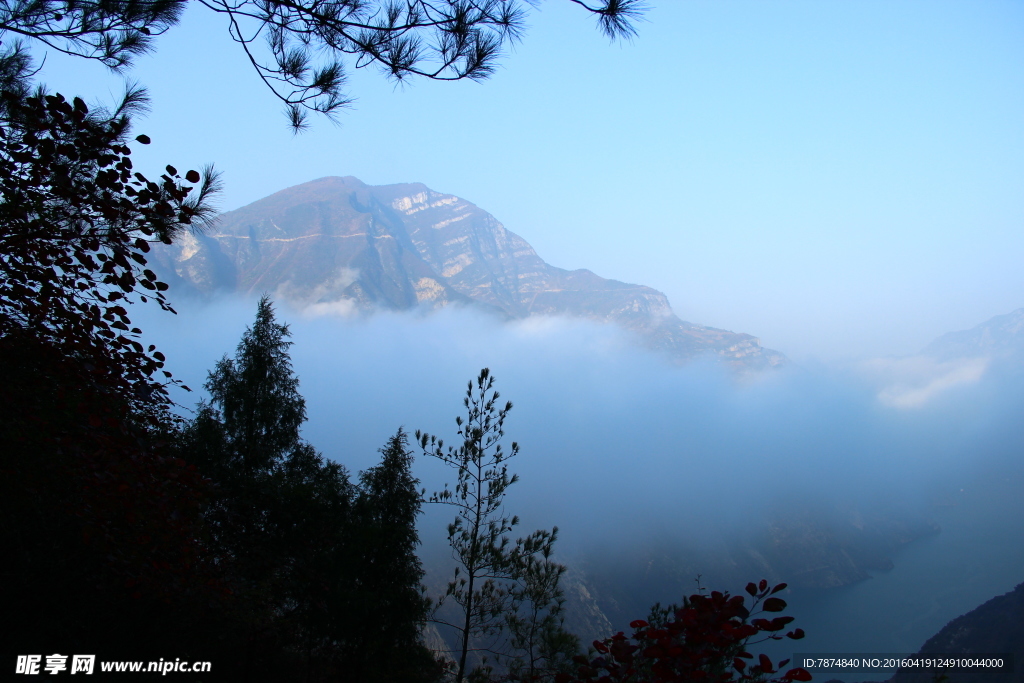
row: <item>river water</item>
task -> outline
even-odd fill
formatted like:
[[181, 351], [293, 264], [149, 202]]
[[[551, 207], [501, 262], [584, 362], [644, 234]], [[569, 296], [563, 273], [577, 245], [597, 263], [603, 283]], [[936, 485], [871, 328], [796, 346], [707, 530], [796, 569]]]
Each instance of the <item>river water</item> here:
[[[779, 658], [795, 653], [914, 653], [951, 620], [970, 611], [994, 597], [1009, 591], [1024, 580], [1024, 480], [1018, 472], [994, 473], [965, 485], [945, 506], [935, 508], [931, 517], [942, 527], [940, 533], [913, 542], [894, 557], [894, 568], [851, 586], [819, 592], [788, 592], [786, 613], [797, 618], [791, 626], [803, 628], [808, 636], [800, 641], [787, 640], [762, 648]], [[837, 677], [845, 681], [884, 680], [895, 672], [882, 672], [875, 674], [817, 674], [814, 679], [822, 681]]]

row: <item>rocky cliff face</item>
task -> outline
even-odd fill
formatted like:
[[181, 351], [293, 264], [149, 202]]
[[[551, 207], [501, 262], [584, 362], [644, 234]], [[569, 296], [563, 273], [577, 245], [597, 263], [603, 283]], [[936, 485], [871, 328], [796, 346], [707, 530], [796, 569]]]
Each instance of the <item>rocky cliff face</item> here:
[[539, 315], [564, 315], [617, 324], [638, 333], [645, 343], [683, 360], [710, 352], [742, 367], [761, 368], [783, 364], [783, 354], [763, 348], [755, 337], [684, 322], [675, 316], [664, 294], [648, 287], [601, 278], [588, 270], [567, 271], [545, 263], [525, 240], [504, 228], [493, 216], [467, 201], [414, 183], [371, 187], [354, 178], [329, 177], [292, 187], [222, 216], [217, 226], [205, 235], [187, 235], [153, 257], [155, 268], [175, 289], [192, 289], [208, 294], [219, 290], [247, 293], [269, 292], [298, 306], [342, 313], [380, 308], [395, 310], [463, 304], [485, 307], [513, 319]]

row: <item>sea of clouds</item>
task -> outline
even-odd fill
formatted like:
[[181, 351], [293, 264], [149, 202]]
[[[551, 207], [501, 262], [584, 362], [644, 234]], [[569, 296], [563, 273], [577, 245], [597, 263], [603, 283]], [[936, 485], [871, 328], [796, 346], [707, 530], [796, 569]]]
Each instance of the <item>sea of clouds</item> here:
[[[933, 546], [936, 557], [968, 551], [992, 564], [1024, 561], [1020, 540], [1006, 539], [1019, 531], [1016, 483], [987, 494], [992, 481], [1021, 482], [1024, 447], [1024, 371], [1012, 363], [980, 357], [938, 362], [924, 357], [872, 359], [841, 365], [792, 365], [769, 372], [741, 372], [708, 358], [681, 365], [639, 346], [629, 332], [590, 321], [546, 318], [510, 322], [475, 310], [451, 308], [432, 313], [337, 314], [322, 309], [292, 310], [282, 303], [277, 308], [279, 320], [290, 324], [293, 361], [310, 418], [302, 433], [317, 449], [355, 473], [377, 463], [378, 450], [397, 429], [422, 430], [456, 445], [456, 426], [467, 384], [484, 367], [490, 368], [503, 399], [515, 404], [505, 425], [507, 448], [516, 440], [521, 452], [509, 465], [522, 479], [508, 492], [507, 508], [522, 518], [524, 531], [558, 525], [562, 558], [602, 548], [614, 553], [653, 538], [676, 537], [697, 544], [743, 528], [779, 500], [860, 506], [894, 505], [925, 515], [933, 514], [935, 500], [985, 500], [985, 515], [944, 520], [951, 531]], [[194, 392], [174, 391], [184, 414], [202, 397], [206, 374], [220, 357], [233, 352], [256, 310], [255, 300], [225, 297], [209, 302], [181, 301], [176, 317], [145, 306], [134, 314], [146, 337], [168, 356], [168, 367]], [[969, 593], [952, 592], [945, 607], [903, 640], [911, 643], [950, 618], [1024, 579], [1024, 573], [996, 567], [975, 571]], [[449, 510], [428, 507], [420, 523], [426, 554], [443, 546]], [[451, 470], [418, 453], [415, 471], [428, 493], [455, 479]], [[982, 526], [990, 541], [984, 548], [963, 551]], [[926, 568], [937, 562], [926, 554], [916, 561]], [[871, 599], [854, 595], [846, 609]]]

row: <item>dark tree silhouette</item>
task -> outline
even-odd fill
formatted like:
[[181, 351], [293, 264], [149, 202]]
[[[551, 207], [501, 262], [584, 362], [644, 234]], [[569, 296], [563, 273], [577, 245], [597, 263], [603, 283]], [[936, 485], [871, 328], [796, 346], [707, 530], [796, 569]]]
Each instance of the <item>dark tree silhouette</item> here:
[[0, 64], [0, 83], [12, 84], [13, 90], [0, 90], [0, 335], [26, 333], [65, 349], [67, 355], [89, 360], [91, 377], [103, 373], [137, 409], [167, 401], [163, 382], [156, 380], [165, 360], [154, 348], [144, 349], [138, 338], [140, 330], [132, 327], [125, 304], [134, 300], [151, 300], [170, 311], [163, 293], [167, 288], [145, 265], [151, 241], [169, 242], [180, 230], [203, 224], [211, 216], [210, 196], [218, 190], [216, 174], [188, 171], [183, 179], [171, 165], [155, 183], [133, 169], [128, 143], [128, 115], [144, 103], [144, 93], [130, 89], [115, 112], [91, 112], [81, 99], [67, 101], [62, 95], [39, 92], [29, 96], [17, 89], [27, 63], [21, 56]]
[[[518, 517], [506, 514], [503, 505], [505, 492], [519, 477], [508, 473], [507, 462], [518, 454], [518, 444], [514, 441], [509, 452], [503, 451], [504, 422], [512, 407], [511, 401], [498, 408], [499, 393], [494, 388], [494, 378], [485, 367], [474, 382], [469, 382], [464, 404], [467, 409], [467, 418], [456, 417], [461, 446], [444, 448], [443, 440], [417, 431], [416, 438], [425, 454], [440, 460], [458, 472], [455, 486], [432, 495], [431, 502], [455, 506], [456, 518], [448, 527], [448, 538], [456, 564], [454, 575], [437, 607], [441, 608], [449, 597], [455, 604], [458, 612], [455, 622], [434, 618], [438, 622], [454, 629], [459, 640], [456, 680], [460, 683], [467, 675], [468, 656], [471, 651], [484, 656], [483, 664], [474, 673], [474, 677], [487, 675], [486, 656], [499, 657], [510, 654], [506, 639], [510, 625], [516, 634], [528, 634], [512, 646], [521, 650], [529, 642], [531, 658], [539, 652], [530, 641], [528, 624], [554, 608], [561, 596], [556, 585], [565, 569], [549, 560], [557, 534], [557, 528], [549, 532], [540, 530], [512, 544], [508, 535], [519, 523]], [[527, 607], [525, 623], [516, 620], [526, 601], [541, 596], [545, 601], [531, 617]]]
[[218, 563], [238, 598], [234, 607], [244, 639], [229, 656], [244, 675], [255, 680], [279, 680], [298, 669], [305, 680], [433, 682], [442, 669], [419, 640], [429, 607], [420, 583], [423, 572], [415, 553], [418, 540], [415, 525], [421, 502], [405, 434], [400, 430], [382, 450], [381, 464], [361, 474], [355, 486], [342, 465], [326, 460], [299, 435], [307, 413], [291, 363], [288, 325], [277, 322], [270, 298], [262, 297], [254, 324], [246, 330], [234, 356], [221, 359], [205, 383], [211, 397], [184, 432], [180, 444], [181, 453], [212, 478], [218, 489], [205, 513]]
[[551, 555], [557, 532], [557, 526], [550, 533], [541, 531], [526, 539], [515, 559], [516, 571], [513, 592], [515, 608], [507, 613], [505, 622], [510, 637], [511, 657], [508, 661], [508, 679], [518, 681], [532, 681], [551, 680], [555, 674], [571, 670], [571, 660], [580, 650], [579, 638], [564, 629], [564, 593], [561, 587], [561, 580], [567, 567], [551, 560]]
[[232, 465], [248, 473], [268, 471], [281, 463], [300, 441], [299, 428], [306, 418], [305, 401], [298, 391], [299, 382], [292, 369], [289, 352], [290, 345], [288, 325], [276, 323], [272, 303], [267, 295], [259, 300], [256, 319], [252, 327], [246, 330], [233, 358], [225, 357], [218, 362], [205, 385], [211, 396], [211, 405], [206, 409], [215, 411], [215, 417], [223, 426], [231, 457], [237, 461]]
[[[384, 0], [198, 0], [202, 4], [227, 18], [230, 38], [241, 46], [260, 78], [284, 105], [294, 128], [302, 128], [308, 110], [331, 115], [350, 102], [343, 92], [346, 61], [356, 68], [376, 66], [387, 76], [401, 81], [412, 76], [438, 80], [483, 79], [492, 74], [504, 48], [521, 37], [532, 0], [413, 0], [406, 2]], [[43, 42], [52, 49], [98, 61], [114, 69], [126, 68], [134, 57], [153, 49], [154, 39], [179, 22], [187, 0], [1, 0], [0, 5], [0, 40], [6, 33]], [[600, 29], [611, 38], [633, 36], [633, 22], [644, 11], [642, 0], [599, 0], [592, 5], [580, 0], [569, 0], [597, 18]]]
[[422, 499], [418, 488], [419, 481], [412, 474], [413, 459], [405, 432], [400, 428], [380, 451], [382, 458], [380, 464], [360, 474], [360, 488], [355, 505], [353, 549], [359, 559], [355, 570], [358, 604], [351, 618], [361, 623], [360, 642], [347, 660], [353, 679], [363, 681], [416, 681], [437, 675], [439, 669], [420, 641], [420, 632], [427, 618], [432, 603], [423, 593], [421, 582], [424, 574], [419, 558], [415, 554], [419, 539], [415, 524], [421, 510]]
[[255, 323], [246, 329], [233, 357], [220, 359], [205, 385], [211, 396], [210, 404], [202, 404], [180, 440], [182, 456], [197, 464], [217, 484], [217, 494], [206, 515], [218, 560], [238, 595], [245, 634], [245, 647], [240, 664], [249, 676], [283, 667], [282, 652], [304, 657], [307, 670], [331, 655], [323, 652], [330, 629], [320, 604], [338, 579], [326, 573], [343, 574], [332, 565], [344, 548], [343, 538], [348, 528], [353, 494], [346, 470], [336, 463], [325, 463], [320, 455], [300, 437], [300, 428], [305, 419], [305, 402], [298, 390], [299, 382], [292, 369], [288, 326], [277, 322], [271, 301], [265, 295], [259, 302]]
[[128, 143], [128, 113], [142, 103], [141, 92], [131, 90], [113, 112], [92, 111], [81, 101], [26, 88], [26, 55], [14, 50], [0, 60], [0, 408], [5, 416], [0, 432], [0, 497], [3, 501], [3, 544], [11, 554], [3, 573], [4, 600], [12, 614], [4, 626], [22, 644], [51, 635], [53, 643], [92, 642], [101, 631], [126, 646], [144, 640], [155, 618], [178, 625], [198, 617], [165, 607], [174, 595], [182, 609], [217, 600], [217, 580], [206, 564], [200, 511], [209, 492], [205, 479], [166, 448], [175, 421], [169, 413], [163, 355], [142, 345], [124, 307], [127, 301], [152, 299], [168, 309], [163, 286], [145, 266], [150, 241], [164, 240], [206, 218], [216, 178], [189, 170], [183, 179], [171, 166], [156, 183], [133, 171]]

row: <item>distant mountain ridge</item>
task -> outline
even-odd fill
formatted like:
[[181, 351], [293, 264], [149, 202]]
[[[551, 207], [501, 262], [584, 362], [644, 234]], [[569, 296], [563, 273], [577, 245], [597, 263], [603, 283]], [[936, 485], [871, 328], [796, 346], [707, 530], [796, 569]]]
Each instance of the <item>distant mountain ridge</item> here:
[[525, 240], [504, 228], [492, 215], [458, 197], [433, 191], [420, 183], [370, 186], [353, 177], [327, 177], [289, 188], [222, 216], [208, 235], [184, 235], [174, 245], [154, 255], [154, 267], [171, 286], [204, 292], [229, 291], [251, 294], [269, 292], [302, 308], [313, 307], [341, 312], [378, 309], [403, 310], [419, 307], [437, 308], [453, 304], [482, 306], [514, 319], [538, 315], [561, 315], [614, 323], [638, 333], [647, 345], [685, 360], [709, 352], [743, 368], [770, 368], [786, 361], [782, 354], [762, 347], [755, 337], [685, 322], [675, 316], [665, 295], [651, 288], [602, 278], [587, 270], [565, 270], [545, 263]]
[[933, 341], [922, 353], [942, 360], [967, 357], [1007, 357], [1011, 356], [1024, 357], [1024, 307], [1007, 314], [996, 316], [968, 330], [957, 331], [944, 334]]

